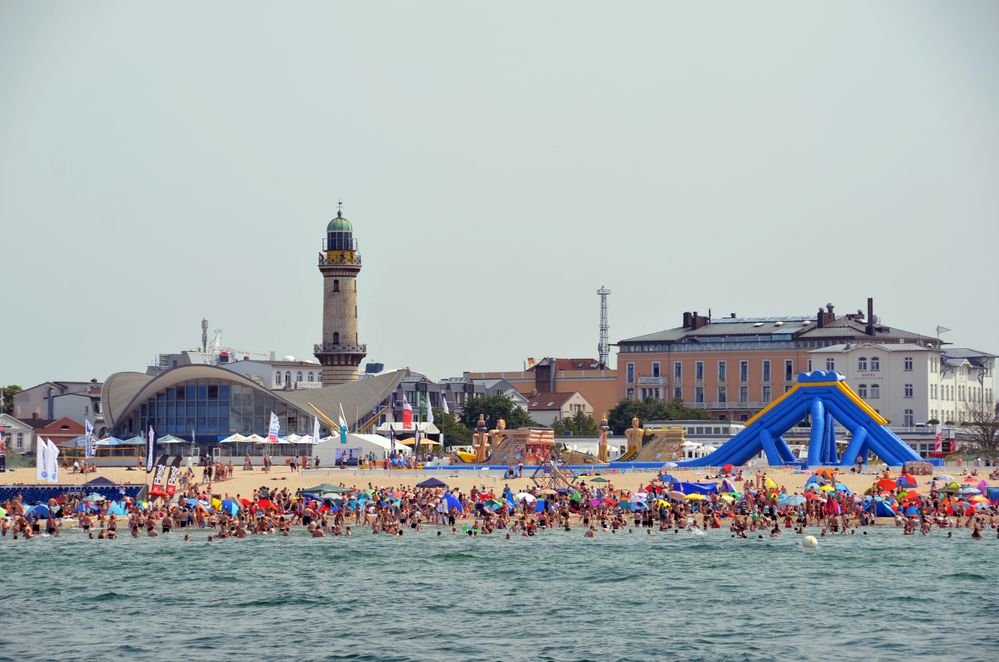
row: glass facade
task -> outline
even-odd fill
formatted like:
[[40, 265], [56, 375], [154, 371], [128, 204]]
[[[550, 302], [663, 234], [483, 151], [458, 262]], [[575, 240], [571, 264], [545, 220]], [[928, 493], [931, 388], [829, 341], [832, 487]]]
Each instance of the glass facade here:
[[199, 441], [218, 440], [237, 432], [246, 436], [255, 433], [266, 437], [272, 410], [280, 420], [282, 436], [293, 433], [303, 435], [311, 433], [311, 415], [287, 404], [268, 393], [247, 386], [231, 384], [217, 379], [182, 383], [160, 391], [139, 406], [130, 417], [118, 422], [115, 428], [116, 436], [141, 434], [151, 423], [159, 435], [171, 434], [190, 441], [193, 432]]

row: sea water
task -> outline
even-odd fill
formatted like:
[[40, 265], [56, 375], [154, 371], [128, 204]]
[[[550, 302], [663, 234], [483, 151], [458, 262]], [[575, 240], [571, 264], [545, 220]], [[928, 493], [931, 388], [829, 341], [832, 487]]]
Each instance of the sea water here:
[[266, 536], [208, 542], [206, 531], [195, 531], [191, 543], [183, 543], [183, 529], [154, 539], [89, 540], [75, 529], [58, 538], [0, 539], [0, 658], [22, 660], [285, 660], [707, 660], [914, 659], [996, 659], [999, 652], [998, 539], [972, 540], [968, 529], [908, 538], [895, 528], [869, 530], [868, 535], [821, 537], [817, 549], [802, 549], [799, 536], [788, 533], [774, 539], [734, 539], [723, 529], [702, 535], [640, 530], [583, 538], [584, 529], [548, 531], [534, 537], [441, 535], [432, 527], [399, 537], [357, 530], [352, 538], [311, 539], [299, 530], [289, 538]]

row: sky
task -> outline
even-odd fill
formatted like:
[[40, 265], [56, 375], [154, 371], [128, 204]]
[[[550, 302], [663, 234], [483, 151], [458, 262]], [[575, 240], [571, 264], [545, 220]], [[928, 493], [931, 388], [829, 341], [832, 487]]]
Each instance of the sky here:
[[864, 308], [870, 295], [883, 324], [931, 335], [944, 324], [946, 341], [999, 354], [996, 247], [999, 236], [999, 2], [687, 2], [171, 2], [0, 2], [0, 234], [4, 279], [0, 384], [102, 378], [116, 371], [143, 370], [157, 354], [196, 348], [203, 316], [233, 349], [307, 358], [321, 337], [322, 280], [315, 261], [340, 199], [364, 258], [359, 283], [359, 334], [371, 360], [443, 378], [469, 370], [521, 370], [526, 357], [597, 355], [600, 286], [609, 287], [610, 342], [680, 325], [683, 311], [743, 316], [810, 314], [828, 302], [844, 313]]

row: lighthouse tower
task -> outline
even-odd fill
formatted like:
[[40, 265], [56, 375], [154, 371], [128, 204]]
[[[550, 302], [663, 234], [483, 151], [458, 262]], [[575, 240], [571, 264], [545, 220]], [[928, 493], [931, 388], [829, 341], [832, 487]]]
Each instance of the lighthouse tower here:
[[338, 203], [337, 217], [328, 223], [326, 238], [318, 260], [318, 267], [323, 277], [323, 320], [322, 343], [314, 345], [314, 354], [322, 366], [322, 386], [341, 384], [358, 379], [358, 366], [366, 355], [366, 346], [359, 343], [357, 328], [357, 276], [361, 269], [361, 257], [357, 250], [356, 240], [352, 236], [352, 225], [342, 214], [342, 203]]

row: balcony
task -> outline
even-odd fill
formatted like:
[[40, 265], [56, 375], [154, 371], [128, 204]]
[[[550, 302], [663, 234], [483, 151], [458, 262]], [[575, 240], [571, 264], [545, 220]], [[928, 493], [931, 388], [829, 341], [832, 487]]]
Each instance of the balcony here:
[[352, 265], [361, 266], [361, 257], [359, 253], [340, 252], [331, 259], [324, 253], [320, 253], [318, 259], [318, 266], [325, 266]]
[[742, 402], [728, 401], [726, 402], [684, 402], [685, 405], [695, 409], [720, 410], [736, 410], [757, 411], [762, 409], [772, 403], [760, 402]]
[[648, 376], [638, 376], [638, 385], [643, 386], [666, 386], [669, 382], [668, 378], [663, 376], [658, 377]]
[[366, 355], [366, 345], [362, 344], [341, 344], [323, 343], [314, 345], [314, 354], [355, 354]]

